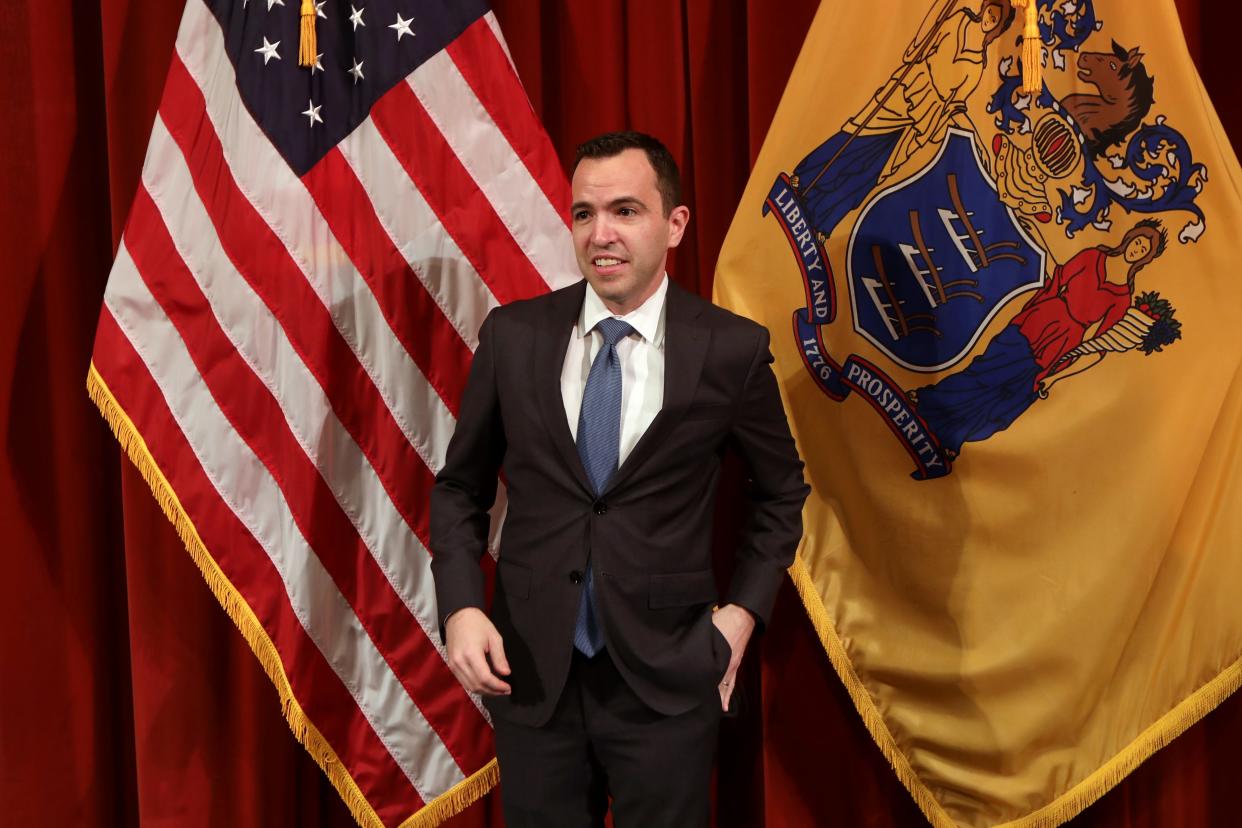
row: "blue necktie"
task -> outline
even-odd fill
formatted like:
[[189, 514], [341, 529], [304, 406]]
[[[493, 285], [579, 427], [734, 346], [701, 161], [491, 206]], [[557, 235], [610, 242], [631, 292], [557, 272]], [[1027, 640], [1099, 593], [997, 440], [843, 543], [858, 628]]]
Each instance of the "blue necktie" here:
[[[621, 423], [622, 373], [616, 343], [635, 331], [628, 323], [614, 318], [605, 318], [595, 326], [603, 334], [604, 342], [593, 362], [584, 389], [576, 438], [579, 455], [597, 495], [603, 492], [618, 466]], [[583, 592], [574, 633], [574, 646], [589, 658], [595, 655], [605, 646], [595, 609], [592, 559], [588, 558]]]

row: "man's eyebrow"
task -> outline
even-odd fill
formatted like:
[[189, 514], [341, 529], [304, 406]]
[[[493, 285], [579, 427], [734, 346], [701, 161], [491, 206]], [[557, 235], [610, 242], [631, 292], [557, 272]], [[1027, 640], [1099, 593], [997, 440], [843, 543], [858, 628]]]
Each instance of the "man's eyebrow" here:
[[[647, 206], [640, 197], [627, 195], [613, 199], [605, 205], [605, 209], [616, 209], [622, 207], [635, 205], [643, 207]], [[595, 205], [591, 203], [583, 201], [578, 201], [571, 204], [571, 212], [575, 212], [581, 209], [595, 209]]]
[[627, 195], [620, 197], [609, 202], [608, 207], [615, 209], [620, 207], [634, 205], [645, 207], [645, 204], [639, 197]]
[[[647, 203], [635, 195], [623, 195], [609, 201], [604, 207], [608, 210], [615, 210], [619, 207], [624, 207], [630, 205], [637, 205], [641, 207], [646, 207]], [[596, 206], [589, 201], [576, 201], [568, 208], [571, 210], [594, 210]]]

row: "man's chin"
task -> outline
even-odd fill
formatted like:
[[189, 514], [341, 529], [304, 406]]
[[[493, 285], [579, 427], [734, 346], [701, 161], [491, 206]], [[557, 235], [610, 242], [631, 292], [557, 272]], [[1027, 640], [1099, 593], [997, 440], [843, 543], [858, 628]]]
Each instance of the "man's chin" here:
[[626, 279], [624, 274], [614, 274], [606, 275], [595, 272], [587, 279], [601, 298], [611, 301], [622, 301], [632, 293], [632, 284]]

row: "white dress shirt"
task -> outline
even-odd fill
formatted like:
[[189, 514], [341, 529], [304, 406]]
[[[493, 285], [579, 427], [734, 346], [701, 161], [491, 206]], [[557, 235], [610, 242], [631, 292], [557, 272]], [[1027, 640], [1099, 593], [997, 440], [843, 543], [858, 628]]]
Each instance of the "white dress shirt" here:
[[592, 363], [604, 342], [602, 331], [593, 330], [600, 320], [611, 317], [626, 321], [636, 332], [618, 342], [617, 349], [622, 371], [621, 431], [618, 464], [623, 463], [663, 405], [664, 379], [665, 302], [669, 279], [665, 273], [656, 292], [640, 306], [624, 316], [617, 316], [609, 311], [588, 283], [578, 323], [571, 334], [561, 376], [561, 391], [567, 419], [572, 434], [576, 440], [583, 393]]

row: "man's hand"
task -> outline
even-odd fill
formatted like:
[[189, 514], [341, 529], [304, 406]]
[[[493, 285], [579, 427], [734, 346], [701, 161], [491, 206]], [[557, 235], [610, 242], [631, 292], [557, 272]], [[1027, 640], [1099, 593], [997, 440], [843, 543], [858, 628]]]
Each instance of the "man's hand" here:
[[718, 688], [720, 695], [722, 710], [727, 711], [730, 699], [735, 688], [736, 674], [747, 645], [755, 626], [755, 620], [749, 611], [735, 604], [729, 604], [719, 608], [712, 614], [712, 621], [726, 639], [731, 647], [731, 655], [728, 668]]
[[511, 691], [511, 686], [497, 677], [510, 675], [510, 668], [504, 653], [502, 637], [484, 612], [474, 607], [466, 607], [451, 614], [445, 625], [448, 663], [452, 671], [467, 691], [485, 695], [508, 695]]

